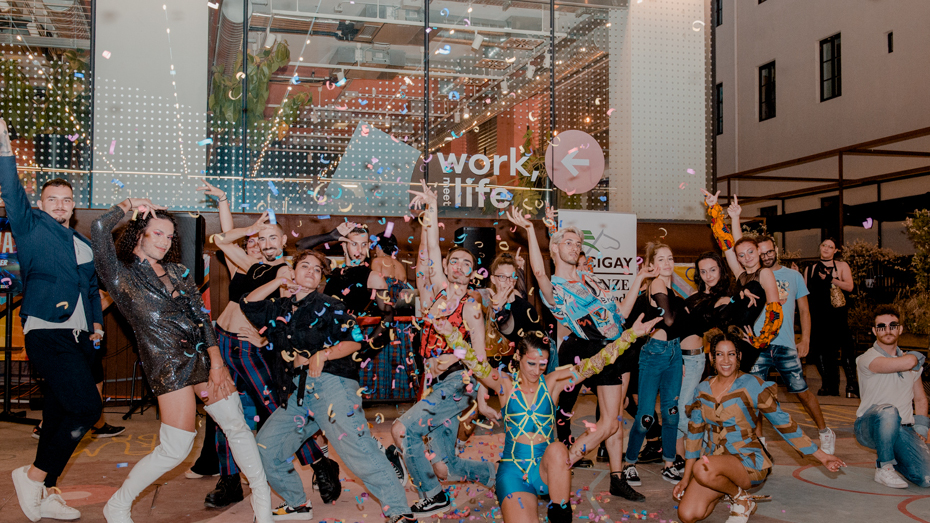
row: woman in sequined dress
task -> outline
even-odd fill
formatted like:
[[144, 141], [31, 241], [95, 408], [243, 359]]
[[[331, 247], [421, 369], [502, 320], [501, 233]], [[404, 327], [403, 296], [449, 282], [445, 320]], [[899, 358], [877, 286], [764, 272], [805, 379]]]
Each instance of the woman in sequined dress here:
[[[179, 263], [179, 242], [175, 241], [175, 223], [172, 216], [146, 199], [130, 198], [115, 206], [93, 222], [92, 242], [98, 276], [135, 332], [140, 356], [148, 381], [158, 398], [162, 421], [159, 446], [135, 465], [122, 485], [105, 506], [104, 515], [109, 523], [131, 523], [131, 506], [134, 499], [149, 485], [182, 462], [190, 452], [195, 438], [196, 397], [206, 402], [206, 410], [226, 435], [236, 461], [249, 480], [252, 491], [252, 507], [258, 523], [272, 523], [270, 493], [254, 437], [245, 422], [239, 397], [221, 356], [208, 312], [189, 270]], [[116, 243], [113, 239], [112, 230], [130, 212], [132, 218]]]

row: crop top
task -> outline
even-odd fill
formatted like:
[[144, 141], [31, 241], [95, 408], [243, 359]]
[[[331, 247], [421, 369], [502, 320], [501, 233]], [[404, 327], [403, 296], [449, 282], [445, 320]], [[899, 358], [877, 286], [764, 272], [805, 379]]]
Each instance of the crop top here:
[[[233, 275], [228, 288], [229, 301], [239, 303], [243, 297], [248, 295], [253, 291], [275, 279], [278, 271], [283, 264], [272, 265], [261, 263], [254, 263], [245, 274], [237, 272]], [[275, 298], [279, 297], [279, 293], [276, 291], [268, 298]]]

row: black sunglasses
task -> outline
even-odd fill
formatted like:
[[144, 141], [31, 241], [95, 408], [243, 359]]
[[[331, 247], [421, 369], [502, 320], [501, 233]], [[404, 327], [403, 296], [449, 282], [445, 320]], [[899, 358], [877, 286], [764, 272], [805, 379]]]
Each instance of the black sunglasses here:
[[877, 331], [883, 331], [887, 328], [889, 327], [892, 329], [896, 329], [901, 326], [901, 324], [897, 322], [891, 322], [891, 323], [887, 325], [883, 323], [880, 323], [874, 326]]

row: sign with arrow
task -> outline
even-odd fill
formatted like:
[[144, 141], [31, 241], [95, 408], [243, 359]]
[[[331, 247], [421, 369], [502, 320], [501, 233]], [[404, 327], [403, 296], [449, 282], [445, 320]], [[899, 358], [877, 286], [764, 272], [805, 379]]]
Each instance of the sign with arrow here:
[[555, 185], [570, 195], [588, 192], [597, 185], [603, 175], [605, 162], [602, 148], [592, 136], [584, 132], [576, 130], [570, 130], [560, 133], [555, 137], [546, 150], [545, 161], [546, 169]]

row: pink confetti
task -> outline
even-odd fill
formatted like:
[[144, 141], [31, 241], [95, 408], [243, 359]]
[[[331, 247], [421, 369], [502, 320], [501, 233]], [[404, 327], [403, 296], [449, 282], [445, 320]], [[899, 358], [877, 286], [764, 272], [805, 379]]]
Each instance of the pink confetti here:
[[107, 50], [102, 51], [102, 55], [105, 59], [109, 59], [111, 57], [111, 53]]
[[695, 174], [695, 170], [690, 168], [688, 168], [687, 171], [688, 174]]
[[394, 222], [389, 222], [386, 227], [384, 233], [384, 237], [387, 238], [391, 237], [393, 230], [394, 226]]
[[297, 233], [293, 230], [292, 229], [291, 233], [296, 239], [299, 236], [298, 233]]
[[200, 396], [204, 398], [208, 396], [208, 392], [205, 390], [203, 391], [201, 391]]
[[257, 414], [256, 417], [255, 415], [253, 419], [256, 423], [259, 422], [260, 422], [260, 418]]
[[607, 115], [610, 116], [615, 110], [615, 108], [610, 108], [609, 110], [608, 108]]
[[110, 146], [109, 151], [110, 156], [115, 154], [115, 149], [117, 141], [115, 139], [111, 142]]
[[687, 183], [685, 182], [683, 182], [679, 185], [679, 189], [684, 189], [687, 185]]

